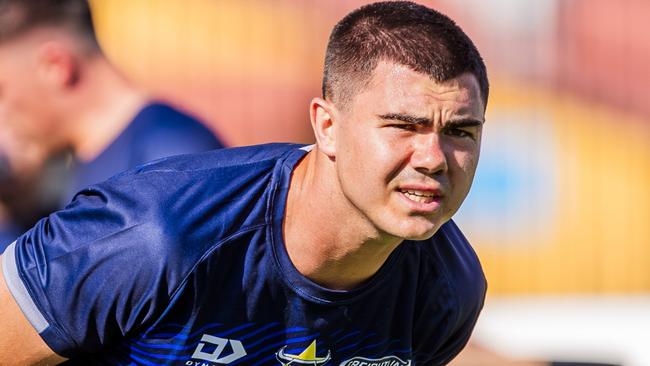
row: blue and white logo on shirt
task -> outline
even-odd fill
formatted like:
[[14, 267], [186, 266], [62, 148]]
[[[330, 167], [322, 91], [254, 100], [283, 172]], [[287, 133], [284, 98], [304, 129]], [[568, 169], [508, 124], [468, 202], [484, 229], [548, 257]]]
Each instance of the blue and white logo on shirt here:
[[[237, 360], [243, 357], [247, 354], [242, 343], [238, 340], [228, 339], [212, 336], [204, 333], [200, 342], [192, 354], [191, 358], [221, 364], [228, 364]], [[205, 351], [204, 349], [211, 346], [216, 348], [210, 352]], [[228, 353], [224, 351], [229, 344], [232, 350], [232, 351]]]

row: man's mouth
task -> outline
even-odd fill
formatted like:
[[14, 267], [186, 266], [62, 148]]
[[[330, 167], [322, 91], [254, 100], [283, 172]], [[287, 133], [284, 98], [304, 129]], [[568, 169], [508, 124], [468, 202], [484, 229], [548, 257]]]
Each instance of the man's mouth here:
[[436, 193], [432, 191], [428, 191], [408, 189], [400, 189], [399, 191], [406, 197], [410, 200], [419, 203], [430, 203], [436, 201], [440, 196]]

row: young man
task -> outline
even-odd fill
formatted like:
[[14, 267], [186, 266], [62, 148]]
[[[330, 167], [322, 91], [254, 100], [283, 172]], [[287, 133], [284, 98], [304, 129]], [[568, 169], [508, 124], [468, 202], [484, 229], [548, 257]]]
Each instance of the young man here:
[[146, 165], [84, 190], [67, 209], [52, 215], [10, 246], [3, 256], [0, 286], [0, 359], [23, 364], [66, 357], [76, 364], [145, 365], [442, 365], [452, 359], [466, 344], [484, 301], [486, 283], [476, 255], [451, 219], [468, 192], [478, 160], [488, 85], [484, 64], [471, 41], [450, 19], [430, 9], [408, 2], [390, 2], [367, 5], [346, 16], [333, 30], [327, 52], [323, 85], [324, 97], [311, 101], [311, 120], [317, 142], [313, 147], [277, 144], [230, 149], [170, 159]]
[[[194, 119], [166, 105], [152, 101], [151, 97], [124, 78], [103, 55], [96, 40], [87, 0], [0, 0], [0, 146], [11, 171], [0, 179], [0, 199], [8, 207], [18, 231], [8, 242], [0, 242], [0, 251], [44, 215], [69, 203], [75, 193], [86, 186], [104, 180], [117, 173], [157, 158], [184, 153], [204, 151], [223, 146], [207, 128]], [[74, 164], [52, 157], [66, 155], [66, 151], [73, 151]], [[61, 160], [64, 164], [47, 164]]]

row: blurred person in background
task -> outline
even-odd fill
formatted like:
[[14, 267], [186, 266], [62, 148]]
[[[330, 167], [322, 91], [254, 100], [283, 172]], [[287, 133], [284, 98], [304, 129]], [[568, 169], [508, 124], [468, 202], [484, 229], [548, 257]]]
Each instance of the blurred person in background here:
[[104, 180], [116, 173], [160, 157], [219, 148], [223, 145], [205, 126], [192, 117], [154, 100], [147, 93], [130, 83], [104, 56], [96, 39], [88, 3], [84, 0], [0, 0], [0, 202], [0, 252], [19, 234], [44, 215], [67, 204], [76, 192], [90, 184]]

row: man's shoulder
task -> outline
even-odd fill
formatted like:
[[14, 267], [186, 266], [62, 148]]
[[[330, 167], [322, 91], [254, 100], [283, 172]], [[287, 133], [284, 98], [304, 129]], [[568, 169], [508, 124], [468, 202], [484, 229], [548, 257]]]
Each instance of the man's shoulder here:
[[123, 173], [79, 192], [73, 201], [61, 214], [80, 212], [96, 205], [101, 212], [114, 212], [134, 222], [145, 222], [149, 225], [165, 227], [165, 235], [188, 237], [182, 231], [194, 227], [210, 227], [220, 231], [208, 233], [217, 237], [250, 225], [262, 224], [266, 217], [266, 202], [275, 178], [276, 166], [281, 165], [285, 154], [298, 149], [299, 145], [273, 144], [234, 148], [164, 158]]
[[239, 167], [245, 167], [250, 168], [256, 166], [262, 167], [267, 166], [274, 165], [288, 153], [298, 149], [303, 145], [283, 143], [270, 143], [272, 144], [255, 145], [227, 148], [195, 153], [179, 155], [160, 159], [142, 165], [126, 174], [137, 174], [155, 172], [178, 172], [205, 171], [224, 169], [235, 169]]
[[175, 135], [194, 134], [202, 134], [207, 131], [210, 136], [208, 128], [198, 119], [194, 116], [179, 110], [165, 103], [159, 102], [152, 102], [142, 107], [133, 118], [129, 126], [137, 136], [143, 137], [150, 136], [159, 136], [169, 134]]
[[175, 155], [199, 152], [221, 148], [225, 146], [221, 138], [205, 124], [194, 117], [163, 103], [150, 103], [141, 109], [114, 143], [119, 150], [113, 154], [128, 154], [128, 168], [159, 158]]
[[[146, 229], [146, 235], [139, 235], [138, 243], [146, 239], [163, 252], [168, 245], [173, 251], [185, 245], [196, 247], [199, 243], [209, 246], [219, 239], [248, 228], [267, 224], [270, 197], [273, 193], [274, 182], [278, 180], [277, 167], [282, 165], [285, 155], [298, 151], [300, 145], [272, 144], [215, 150], [208, 152], [164, 158], [120, 174], [104, 182], [93, 185], [79, 192], [65, 209], [51, 216], [50, 220], [61, 222], [66, 229], [75, 232], [74, 238], [87, 237], [89, 243], [99, 237], [114, 236], [118, 232], [136, 233]], [[118, 237], [130, 237], [125, 233]]]

